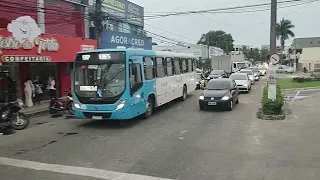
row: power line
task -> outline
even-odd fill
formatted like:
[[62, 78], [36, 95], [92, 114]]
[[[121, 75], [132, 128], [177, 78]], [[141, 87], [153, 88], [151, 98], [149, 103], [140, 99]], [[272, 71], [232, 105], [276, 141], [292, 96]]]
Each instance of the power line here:
[[[256, 12], [269, 10], [270, 8], [271, 3], [263, 3], [261, 4], [257, 4], [249, 5], [239, 6], [224, 8], [210, 9], [206, 10], [192, 11], [185, 11], [172, 13], [168, 13], [164, 14], [156, 15], [155, 16], [148, 19], [148, 20], [152, 19], [156, 19], [164, 17], [182, 15], [198, 14], [203, 13], [235, 13]], [[290, 3], [301, 2], [305, 1], [303, 0], [286, 0], [288, 1], [283, 1], [277, 3], [280, 5]], [[267, 7], [267, 9], [257, 10], [251, 10], [247, 11], [244, 9], [249, 8], [258, 8], [261, 7]], [[229, 10], [242, 10], [238, 12], [232, 11], [227, 11]]]
[[[271, 22], [269, 21], [271, 20], [259, 22], [251, 24], [241, 24], [243, 25], [231, 24], [223, 23], [223, 22], [213, 19], [204, 14], [200, 14], [211, 21], [222, 24], [228, 26], [247, 26], [258, 25], [267, 23]], [[302, 7], [297, 10], [291, 12], [285, 15], [284, 16], [284, 17], [292, 14], [311, 4], [315, 2], [319, 2], [319, 0], [312, 0], [307, 2], [291, 5], [290, 5], [283, 7], [279, 7], [278, 9], [284, 8], [297, 6], [304, 5], [306, 5]]]

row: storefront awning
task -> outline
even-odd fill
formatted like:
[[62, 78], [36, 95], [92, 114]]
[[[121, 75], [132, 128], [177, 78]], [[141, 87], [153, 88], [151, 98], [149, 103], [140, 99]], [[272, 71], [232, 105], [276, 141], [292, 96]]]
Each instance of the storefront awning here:
[[97, 47], [97, 40], [79, 38], [63, 36], [51, 34], [44, 34], [37, 36], [32, 35], [32, 32], [28, 32], [31, 34], [27, 34], [18, 28], [14, 34], [6, 30], [0, 30], [0, 61], [3, 62], [74, 62], [76, 54], [81, 51], [96, 49]]

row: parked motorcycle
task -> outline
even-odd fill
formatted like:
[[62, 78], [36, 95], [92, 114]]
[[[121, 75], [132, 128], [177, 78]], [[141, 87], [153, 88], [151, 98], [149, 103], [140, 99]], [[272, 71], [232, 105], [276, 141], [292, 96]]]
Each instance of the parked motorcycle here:
[[74, 115], [74, 112], [72, 104], [73, 102], [72, 94], [70, 92], [66, 97], [65, 99], [61, 98], [52, 98], [49, 106], [49, 110], [50, 114], [55, 114], [60, 111], [64, 112], [66, 110], [68, 111], [70, 115]]
[[14, 133], [14, 130], [20, 130], [24, 129], [29, 125], [30, 121], [29, 117], [23, 113], [19, 112], [22, 108], [22, 104], [24, 103], [17, 101], [12, 101], [14, 102], [10, 102], [4, 105], [0, 108], [0, 132], [4, 134], [10, 134]]

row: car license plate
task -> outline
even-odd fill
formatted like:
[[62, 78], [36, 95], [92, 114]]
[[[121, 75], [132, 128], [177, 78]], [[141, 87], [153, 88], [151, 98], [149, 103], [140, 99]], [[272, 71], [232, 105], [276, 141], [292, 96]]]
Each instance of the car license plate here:
[[92, 119], [99, 120], [103, 119], [102, 118], [102, 116], [92, 116]]
[[208, 105], [216, 105], [218, 103], [214, 102], [208, 102]]

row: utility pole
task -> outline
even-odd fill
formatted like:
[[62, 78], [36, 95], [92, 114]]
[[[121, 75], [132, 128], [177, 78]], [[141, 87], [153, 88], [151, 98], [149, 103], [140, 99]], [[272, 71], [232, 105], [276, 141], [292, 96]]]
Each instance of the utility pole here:
[[278, 54], [275, 53], [277, 53], [276, 46], [276, 35], [277, 15], [277, 0], [271, 0], [271, 7], [270, 26], [270, 60], [268, 72], [268, 99], [275, 100], [276, 98], [276, 66], [275, 66], [280, 60], [280, 58]]
[[276, 49], [276, 32], [277, 16], [277, 0], [271, 0], [271, 13], [270, 30], [270, 54], [273, 54], [277, 52]]
[[207, 53], [207, 58], [210, 59], [210, 48], [209, 39], [210, 38], [206, 37], [207, 48], [208, 54]]
[[102, 30], [102, 15], [101, 11], [102, 7], [102, 0], [96, 0], [94, 17], [95, 33], [95, 40], [96, 38], [98, 45], [98, 49], [100, 46], [100, 38]]

